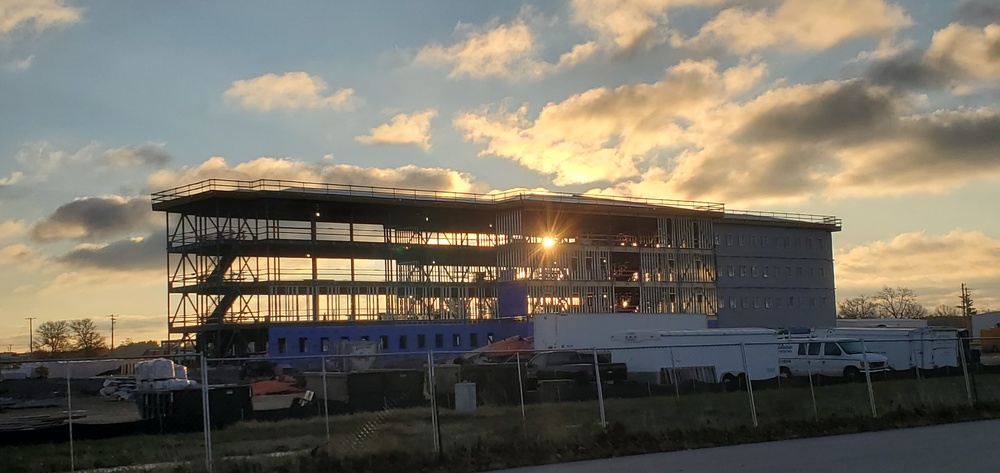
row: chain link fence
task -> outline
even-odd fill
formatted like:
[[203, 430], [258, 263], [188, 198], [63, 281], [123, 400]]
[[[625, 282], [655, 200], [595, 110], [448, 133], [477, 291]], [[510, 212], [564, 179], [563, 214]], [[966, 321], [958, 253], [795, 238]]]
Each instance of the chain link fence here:
[[720, 344], [694, 338], [662, 345], [551, 351], [520, 350], [460, 352], [430, 351], [416, 353], [232, 358], [218, 359], [192, 354], [147, 358], [56, 360], [8, 367], [0, 384], [0, 461], [7, 471], [92, 471], [126, 465], [144, 465], [147, 471], [187, 469], [214, 471], [224, 462], [286, 462], [305, 454], [349, 458], [391, 452], [431, 457], [466, 452], [515, 438], [554, 446], [595, 435], [617, 424], [632, 431], [663, 435], [690, 429], [742, 430], [764, 426], [876, 417], [919, 409], [1000, 404], [1000, 340], [959, 338], [866, 340], [812, 337]]

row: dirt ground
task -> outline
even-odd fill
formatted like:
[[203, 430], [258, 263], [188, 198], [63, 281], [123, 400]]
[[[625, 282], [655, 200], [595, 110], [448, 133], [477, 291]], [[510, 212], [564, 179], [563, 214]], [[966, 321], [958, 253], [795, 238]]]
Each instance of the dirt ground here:
[[[125, 422], [139, 420], [138, 410], [134, 402], [112, 401], [97, 396], [75, 395], [72, 399], [72, 411], [85, 417], [73, 419], [75, 423], [85, 423], [96, 424]], [[67, 405], [67, 398], [57, 398], [58, 406], [52, 407], [21, 409], [12, 409], [0, 412], [0, 424], [8, 424], [15, 423], [20, 419], [27, 417], [48, 416], [61, 417], [66, 415]]]

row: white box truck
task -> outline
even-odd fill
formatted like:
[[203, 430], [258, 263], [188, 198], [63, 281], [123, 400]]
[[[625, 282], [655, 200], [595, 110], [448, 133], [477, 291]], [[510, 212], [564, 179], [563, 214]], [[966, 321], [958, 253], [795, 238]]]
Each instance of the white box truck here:
[[668, 331], [642, 330], [623, 331], [613, 334], [605, 347], [611, 354], [613, 361], [627, 364], [630, 379], [661, 384], [677, 384], [690, 380], [722, 384], [725, 389], [734, 389], [745, 375], [754, 382], [778, 377], [778, 338], [776, 330], [751, 328], [737, 329], [711, 329]]
[[957, 329], [942, 327], [902, 328], [839, 328], [818, 328], [813, 330], [814, 337], [831, 338], [850, 338], [862, 341], [869, 352], [881, 354], [886, 357], [891, 370], [907, 370], [915, 368], [923, 370], [933, 370], [960, 367], [958, 334]]
[[626, 330], [690, 330], [707, 329], [707, 317], [703, 314], [655, 314], [633, 313], [587, 313], [585, 314], [538, 314], [533, 316], [534, 346], [535, 350], [583, 350], [595, 348], [602, 348], [609, 343], [611, 334]]

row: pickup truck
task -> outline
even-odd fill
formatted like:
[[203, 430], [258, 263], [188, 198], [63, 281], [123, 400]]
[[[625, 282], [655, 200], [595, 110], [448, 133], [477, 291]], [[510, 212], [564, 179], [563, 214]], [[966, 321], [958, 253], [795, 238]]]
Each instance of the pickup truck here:
[[[527, 365], [526, 377], [530, 386], [537, 385], [537, 381], [548, 380], [573, 380], [579, 385], [585, 385], [596, 381], [594, 358], [593, 354], [589, 352], [563, 351], [553, 351], [540, 353], [531, 358]], [[598, 365], [602, 382], [612, 382], [625, 381], [627, 377], [627, 365], [623, 363], [612, 363], [608, 353], [598, 353]]]

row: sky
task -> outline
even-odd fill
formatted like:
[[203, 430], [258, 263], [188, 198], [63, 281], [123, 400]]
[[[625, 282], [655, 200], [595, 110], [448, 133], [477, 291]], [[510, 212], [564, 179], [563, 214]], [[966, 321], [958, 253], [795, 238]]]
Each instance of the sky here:
[[638, 0], [345, 2], [0, 0], [0, 349], [26, 350], [29, 321], [93, 318], [107, 331], [116, 313], [116, 340], [166, 338], [165, 218], [150, 211], [150, 193], [210, 178], [279, 179], [478, 192], [523, 188], [721, 202], [728, 208], [831, 215], [843, 218], [843, 230], [833, 235], [838, 300], [872, 293], [886, 285], [912, 288], [923, 306], [957, 305], [960, 285], [967, 282], [977, 308], [1000, 308], [1000, 3], [993, 0]]

